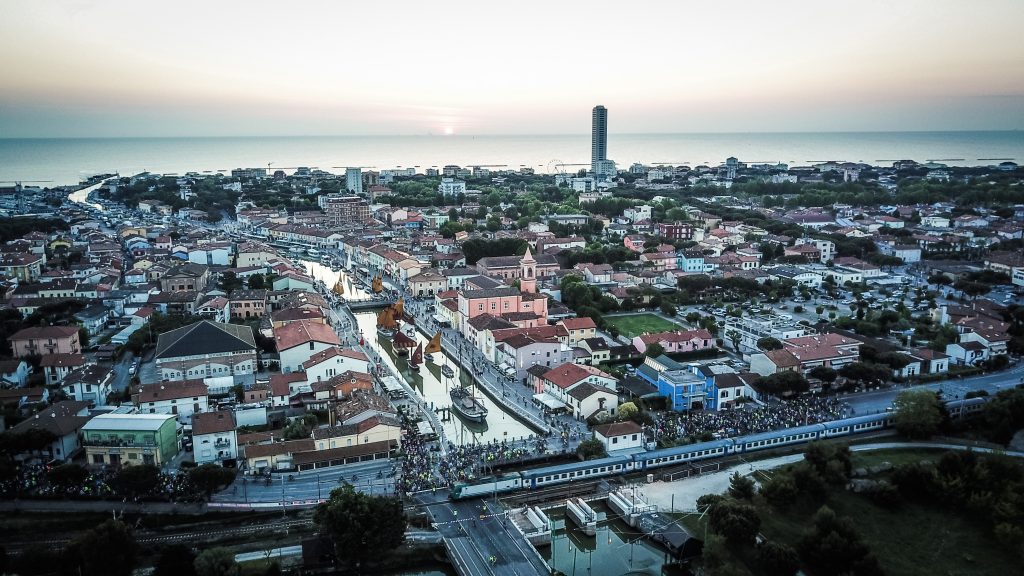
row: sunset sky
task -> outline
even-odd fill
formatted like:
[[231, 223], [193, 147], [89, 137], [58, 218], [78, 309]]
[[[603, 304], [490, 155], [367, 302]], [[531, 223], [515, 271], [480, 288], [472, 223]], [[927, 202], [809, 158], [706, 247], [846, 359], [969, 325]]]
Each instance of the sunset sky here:
[[600, 103], [609, 108], [612, 133], [671, 132], [824, 131], [1024, 129], [1024, 0], [932, 1], [532, 2], [434, 2], [19, 1], [0, 0], [0, 137], [435, 134], [557, 134], [589, 132], [589, 108]]

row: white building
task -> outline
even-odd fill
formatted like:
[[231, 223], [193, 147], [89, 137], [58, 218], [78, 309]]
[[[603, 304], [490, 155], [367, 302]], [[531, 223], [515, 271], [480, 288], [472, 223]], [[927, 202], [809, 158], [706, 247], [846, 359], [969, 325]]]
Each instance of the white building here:
[[349, 193], [356, 194], [362, 194], [362, 177], [360, 168], [356, 167], [357, 168], [346, 168], [345, 177], [346, 175], [346, 188]]
[[184, 424], [191, 422], [193, 414], [209, 411], [208, 389], [203, 380], [195, 379], [178, 382], [167, 382], [142, 386], [139, 392], [137, 404], [142, 413], [157, 414], [172, 414], [177, 416], [178, 421]]
[[194, 414], [192, 423], [194, 456], [196, 464], [216, 463], [223, 465], [225, 460], [236, 460], [238, 455], [237, 444], [237, 435], [234, 414], [228, 410]]
[[594, 438], [602, 442], [605, 447], [606, 451], [610, 453], [617, 450], [624, 450], [644, 447], [644, 436], [642, 427], [632, 421], [626, 421], [600, 425], [593, 428]]
[[836, 252], [835, 245], [832, 241], [804, 237], [796, 240], [795, 245], [813, 244], [820, 252], [820, 263], [826, 263], [833, 260]]
[[438, 187], [438, 192], [445, 196], [455, 196], [459, 194], [466, 194], [466, 184], [464, 181], [452, 178], [444, 177]]

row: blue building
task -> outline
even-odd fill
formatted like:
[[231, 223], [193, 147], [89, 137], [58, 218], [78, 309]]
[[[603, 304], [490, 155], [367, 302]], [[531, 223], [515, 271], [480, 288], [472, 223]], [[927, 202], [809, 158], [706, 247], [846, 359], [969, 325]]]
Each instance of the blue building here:
[[647, 358], [637, 371], [637, 375], [657, 387], [660, 395], [669, 399], [669, 409], [676, 411], [684, 411], [703, 408], [707, 400], [708, 390], [708, 383], [706, 378], [697, 374], [691, 369], [678, 363], [664, 355], [654, 358]]

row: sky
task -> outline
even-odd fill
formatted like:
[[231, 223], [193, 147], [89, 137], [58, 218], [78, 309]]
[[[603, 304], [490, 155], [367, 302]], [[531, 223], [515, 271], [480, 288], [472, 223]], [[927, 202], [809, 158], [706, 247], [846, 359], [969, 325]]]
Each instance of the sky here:
[[574, 134], [590, 132], [590, 108], [599, 103], [608, 107], [610, 133], [980, 130], [1024, 129], [1024, 0], [753, 1], [520, 1], [501, 3], [470, 1], [246, 1], [0, 0], [0, 137], [344, 135], [383, 134]]

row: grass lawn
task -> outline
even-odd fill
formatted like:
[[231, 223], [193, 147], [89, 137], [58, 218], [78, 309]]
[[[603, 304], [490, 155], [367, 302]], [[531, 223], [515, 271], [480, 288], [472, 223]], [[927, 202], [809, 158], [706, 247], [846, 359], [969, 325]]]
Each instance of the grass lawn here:
[[621, 334], [630, 338], [646, 333], [653, 333], [677, 330], [683, 327], [680, 325], [653, 314], [645, 313], [630, 315], [605, 317], [605, 320], [608, 324], [616, 326]]

